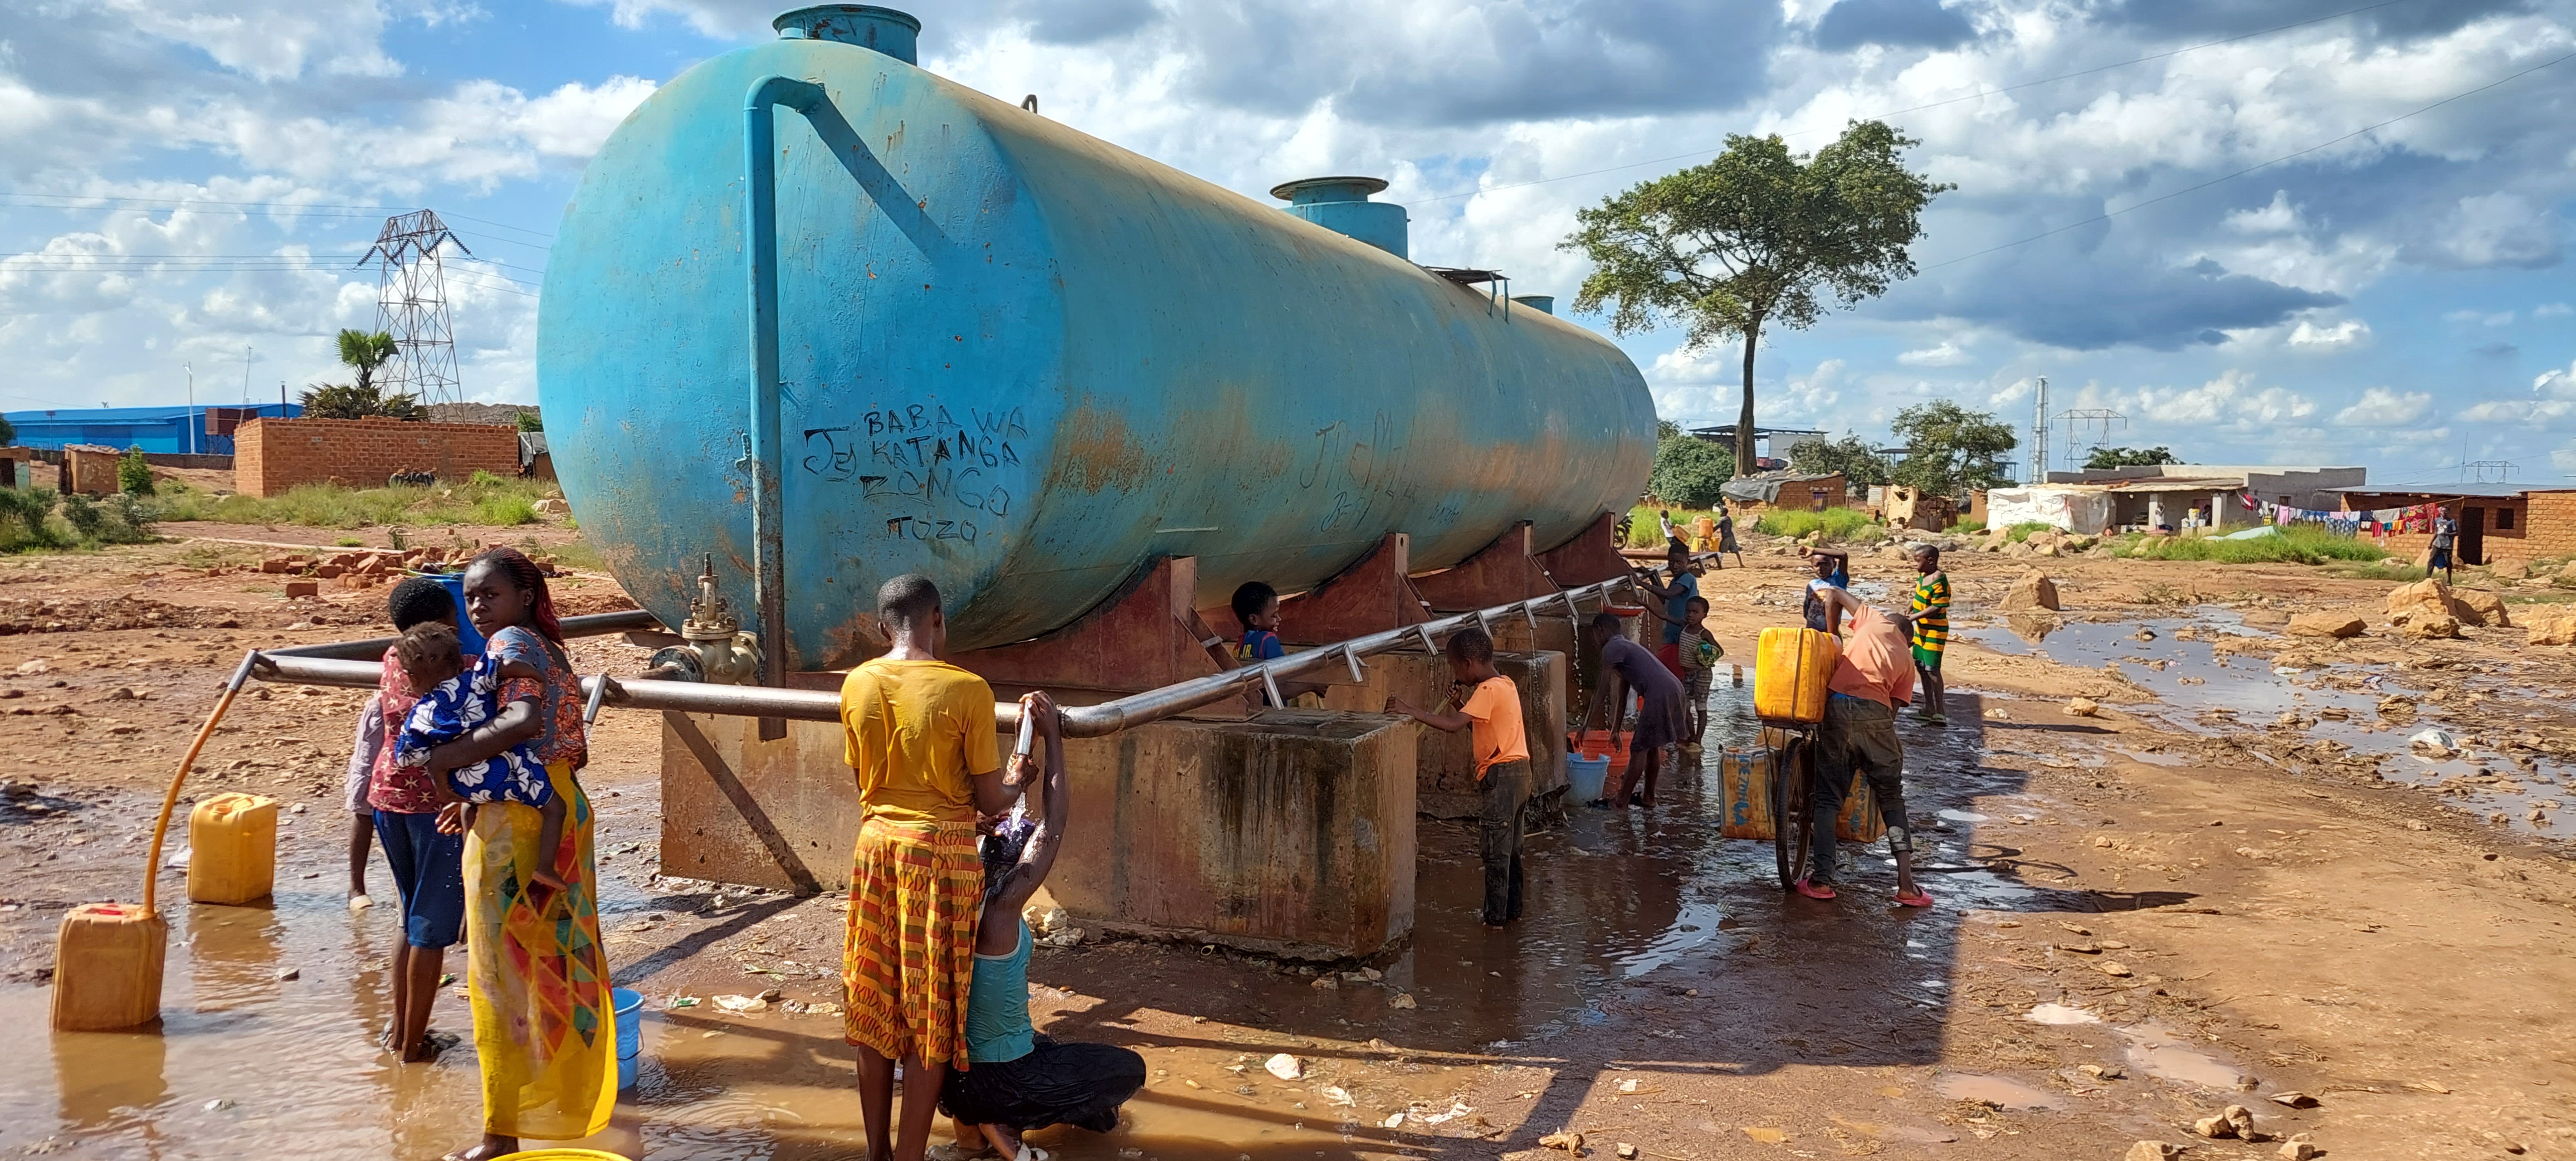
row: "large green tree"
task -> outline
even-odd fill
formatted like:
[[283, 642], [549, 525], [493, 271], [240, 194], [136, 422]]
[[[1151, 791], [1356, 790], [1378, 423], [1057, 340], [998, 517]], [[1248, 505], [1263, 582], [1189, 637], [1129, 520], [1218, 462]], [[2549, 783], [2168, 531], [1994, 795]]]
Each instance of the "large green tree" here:
[[2093, 448], [2083, 466], [2085, 470], [2103, 470], [2134, 466], [2153, 466], [2182, 463], [2180, 459], [2165, 446], [2159, 446], [2149, 449], [2098, 446]]
[[1680, 432], [1676, 426], [1666, 423], [1659, 439], [1655, 464], [1649, 479], [1649, 490], [1665, 504], [1690, 509], [1715, 509], [1722, 501], [1722, 485], [1734, 475], [1735, 458], [1719, 444]]
[[1804, 441], [1790, 447], [1790, 462], [1796, 471], [1807, 474], [1841, 473], [1849, 485], [1884, 485], [1891, 481], [1891, 468], [1887, 460], [1855, 435], [1847, 434], [1843, 439], [1830, 442], [1818, 438]]
[[1949, 400], [1934, 400], [1901, 410], [1890, 426], [1899, 441], [1907, 446], [1909, 454], [1892, 470], [1892, 483], [1918, 487], [1932, 494], [1956, 497], [1969, 491], [2004, 486], [2010, 482], [2003, 469], [2002, 456], [2018, 445], [2013, 430], [1990, 413], [1970, 411]]
[[1580, 226], [1559, 248], [1584, 253], [1596, 266], [1576, 295], [1576, 310], [1594, 314], [1608, 307], [1613, 331], [1623, 335], [1677, 323], [1686, 327], [1684, 350], [1698, 350], [1731, 339], [1742, 342], [1742, 395], [1733, 459], [1739, 471], [1755, 464], [1755, 350], [1766, 327], [1808, 328], [1831, 302], [1849, 308], [1916, 272], [1907, 248], [1921, 235], [1920, 213], [1934, 196], [1950, 187], [1908, 170], [1899, 154], [1914, 142], [1881, 121], [1861, 121], [1808, 159], [1791, 153], [1779, 136], [1730, 136], [1726, 150], [1713, 161], [1649, 181], [1577, 212]]
[[355, 372], [354, 384], [315, 384], [299, 397], [308, 418], [355, 419], [377, 416], [416, 421], [425, 418], [425, 412], [412, 394], [385, 394], [374, 380], [376, 372], [396, 355], [397, 346], [388, 333], [343, 329], [338, 333], [337, 344], [341, 361]]

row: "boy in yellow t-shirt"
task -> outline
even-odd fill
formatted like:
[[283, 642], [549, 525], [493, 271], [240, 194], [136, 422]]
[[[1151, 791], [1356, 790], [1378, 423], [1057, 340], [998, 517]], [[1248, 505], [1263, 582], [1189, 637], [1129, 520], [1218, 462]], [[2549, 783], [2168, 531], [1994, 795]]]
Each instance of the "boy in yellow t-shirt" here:
[[[890, 651], [851, 670], [840, 693], [846, 761], [854, 771], [863, 822], [855, 845], [844, 951], [845, 1037], [857, 1049], [862, 1115], [870, 1157], [922, 1158], [941, 1086], [950, 1064], [966, 1064], [965, 1020], [983, 886], [976, 817], [1006, 811], [1017, 794], [1002, 781], [993, 693], [983, 679], [937, 658], [946, 643], [939, 593], [927, 578], [907, 574], [886, 582], [878, 592], [878, 614]], [[908, 1078], [899, 1117], [890, 1117], [893, 1066], [899, 1060]]]
[[1444, 650], [1458, 687], [1466, 693], [1457, 712], [1435, 713], [1417, 708], [1391, 695], [1387, 708], [1444, 731], [1471, 730], [1481, 801], [1480, 849], [1485, 880], [1483, 923], [1496, 929], [1519, 917], [1523, 908], [1523, 872], [1520, 852], [1524, 811], [1531, 793], [1530, 755], [1518, 687], [1494, 668], [1491, 636], [1471, 626], [1450, 637]]

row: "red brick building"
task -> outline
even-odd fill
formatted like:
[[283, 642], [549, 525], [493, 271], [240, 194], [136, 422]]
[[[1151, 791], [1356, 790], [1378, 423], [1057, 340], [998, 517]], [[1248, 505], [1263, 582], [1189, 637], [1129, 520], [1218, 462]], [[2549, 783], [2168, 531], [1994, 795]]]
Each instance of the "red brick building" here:
[[375, 417], [358, 420], [260, 418], [241, 426], [235, 434], [235, 491], [249, 496], [273, 496], [301, 484], [335, 482], [352, 487], [382, 487], [396, 472], [433, 472], [443, 480], [463, 480], [478, 470], [513, 478], [521, 472], [519, 442], [516, 428], [492, 425], [412, 422]]

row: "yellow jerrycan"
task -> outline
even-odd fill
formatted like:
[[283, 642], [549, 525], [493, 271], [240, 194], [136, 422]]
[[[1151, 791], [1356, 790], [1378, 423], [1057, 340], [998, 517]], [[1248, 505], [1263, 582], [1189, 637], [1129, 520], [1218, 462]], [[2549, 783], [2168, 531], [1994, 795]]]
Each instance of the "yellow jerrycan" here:
[[269, 896], [273, 891], [278, 807], [276, 800], [246, 793], [229, 792], [211, 796], [195, 805], [189, 819], [190, 855], [187, 873], [187, 896], [193, 902], [223, 905], [241, 905]]
[[1755, 703], [1757, 716], [1766, 722], [1810, 724], [1822, 721], [1828, 692], [1827, 684], [1839, 659], [1839, 644], [1832, 635], [1801, 627], [1775, 627], [1762, 630], [1757, 645]]

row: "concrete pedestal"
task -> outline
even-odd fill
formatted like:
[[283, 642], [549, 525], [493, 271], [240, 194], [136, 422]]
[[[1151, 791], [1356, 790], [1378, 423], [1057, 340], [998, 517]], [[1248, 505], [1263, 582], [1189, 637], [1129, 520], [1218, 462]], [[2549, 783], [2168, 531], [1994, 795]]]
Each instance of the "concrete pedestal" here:
[[1047, 890], [1081, 925], [1191, 939], [1297, 958], [1334, 959], [1370, 955], [1411, 933], [1415, 897], [1415, 727], [1407, 720], [1325, 710], [1271, 709], [1246, 722], [1169, 721], [1067, 745], [1075, 818]]
[[[1495, 654], [1495, 667], [1520, 689], [1527, 746], [1532, 757], [1532, 794], [1535, 799], [1566, 787], [1563, 723], [1567, 715], [1567, 655], [1551, 652]], [[1427, 816], [1447, 819], [1474, 818], [1480, 813], [1471, 732], [1449, 733], [1415, 724], [1416, 810]], [[1418, 653], [1391, 653], [1369, 658], [1368, 685], [1332, 687], [1324, 697], [1325, 708], [1366, 713], [1383, 713], [1389, 695], [1400, 696], [1420, 708], [1437, 709], [1449, 695], [1453, 678], [1446, 659]]]
[[[1237, 946], [1270, 954], [1323, 960], [1369, 955], [1406, 937], [1414, 922], [1416, 727], [1407, 720], [1321, 710], [1269, 710], [1246, 722], [1167, 721], [1067, 746], [1073, 813], [1069, 838], [1046, 890], [1081, 926]], [[859, 817], [853, 775], [843, 763], [839, 726], [790, 721], [786, 738], [763, 743], [755, 719], [669, 714], [664, 722], [662, 868], [668, 874], [791, 890], [802, 874], [825, 889], [845, 889]]]

